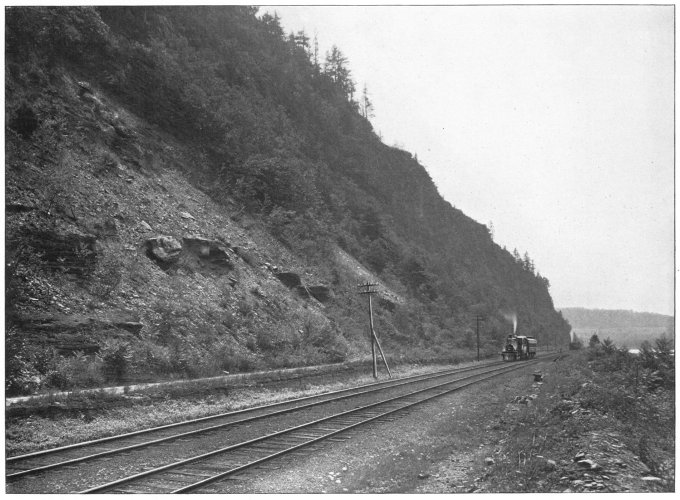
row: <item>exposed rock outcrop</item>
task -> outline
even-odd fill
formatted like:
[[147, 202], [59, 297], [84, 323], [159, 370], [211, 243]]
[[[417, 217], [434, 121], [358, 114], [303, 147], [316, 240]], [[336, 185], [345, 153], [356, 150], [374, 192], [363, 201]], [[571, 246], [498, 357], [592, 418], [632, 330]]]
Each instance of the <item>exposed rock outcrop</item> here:
[[[290, 289], [295, 291], [301, 298], [313, 298], [322, 303], [328, 302], [333, 296], [332, 291], [328, 286], [322, 285], [305, 285], [302, 280], [299, 274], [294, 272], [274, 272], [274, 275], [286, 286]], [[270, 269], [277, 267], [269, 264], [266, 266]]]
[[228, 246], [218, 241], [204, 238], [197, 236], [183, 237], [182, 255], [181, 259], [186, 267], [191, 267], [190, 263], [196, 264], [203, 268], [207, 267], [213, 271], [231, 271], [234, 267]]
[[314, 298], [320, 302], [324, 303], [329, 301], [332, 297], [332, 292], [330, 288], [326, 286], [322, 285], [315, 285], [311, 286], [308, 286], [307, 289]]
[[16, 324], [20, 325], [24, 332], [38, 344], [49, 345], [61, 353], [80, 351], [87, 353], [98, 352], [101, 341], [112, 337], [125, 337], [131, 335], [139, 335], [144, 326], [136, 315], [129, 312], [119, 311], [100, 316], [92, 316], [76, 314], [53, 314], [45, 313], [26, 316], [17, 316], [15, 320]]
[[285, 285], [289, 288], [293, 288], [301, 286], [301, 279], [299, 274], [292, 272], [279, 272], [274, 275]]
[[173, 237], [164, 235], [146, 239], [145, 244], [148, 257], [155, 261], [162, 269], [167, 270], [174, 268], [181, 268], [194, 271], [228, 272], [234, 268], [228, 245], [217, 241], [194, 235], [182, 238], [181, 242]]
[[46, 262], [48, 266], [66, 273], [79, 275], [86, 274], [93, 269], [96, 263], [96, 253], [95, 244], [97, 239], [94, 235], [84, 233], [74, 229], [63, 232], [56, 230], [50, 230], [35, 232], [30, 235], [31, 246], [42, 255], [42, 260]]
[[166, 236], [163, 235], [147, 239], [145, 243], [147, 251], [147, 256], [154, 260], [164, 269], [174, 264], [178, 261], [182, 249], [182, 245], [178, 240], [171, 236]]

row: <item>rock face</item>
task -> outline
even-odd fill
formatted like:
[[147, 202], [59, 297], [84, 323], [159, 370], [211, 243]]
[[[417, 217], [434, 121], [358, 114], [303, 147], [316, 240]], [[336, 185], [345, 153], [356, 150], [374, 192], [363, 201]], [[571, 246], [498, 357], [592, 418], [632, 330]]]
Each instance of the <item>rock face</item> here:
[[182, 254], [181, 259], [182, 263], [185, 267], [194, 268], [195, 265], [202, 270], [206, 268], [214, 272], [226, 271], [230, 271], [234, 268], [228, 246], [218, 241], [212, 240], [198, 236], [190, 236], [183, 238]]
[[296, 273], [290, 272], [280, 272], [275, 275], [281, 282], [289, 288], [293, 288], [301, 286], [301, 280], [300, 276]]
[[253, 267], [257, 267], [259, 265], [259, 261], [253, 252], [245, 248], [239, 247], [233, 247], [233, 251], [239, 256], [249, 265]]
[[118, 227], [114, 218], [110, 217], [102, 217], [94, 219], [86, 220], [85, 219], [84, 224], [88, 231], [100, 239], [112, 238], [118, 235]]
[[332, 299], [333, 296], [330, 288], [324, 285], [304, 285], [299, 274], [292, 272], [276, 272], [275, 275], [284, 285], [291, 289], [294, 289], [299, 296], [305, 298], [314, 298], [320, 302], [325, 303]]
[[332, 293], [330, 288], [326, 286], [320, 285], [308, 286], [307, 289], [312, 296], [320, 302], [324, 303], [329, 301], [332, 297]]
[[122, 311], [116, 311], [104, 316], [91, 316], [75, 314], [34, 314], [25, 317], [19, 316], [14, 319], [35, 343], [52, 346], [59, 354], [66, 354], [77, 351], [87, 353], [98, 352], [100, 340], [114, 336], [120, 338], [139, 334], [144, 326], [133, 313]]
[[234, 267], [229, 250], [229, 246], [218, 241], [196, 236], [183, 237], [181, 242], [171, 236], [161, 236], [150, 238], [145, 241], [147, 256], [156, 262], [162, 269], [167, 270], [180, 267], [192, 271], [210, 271], [218, 273], [231, 271]]
[[576, 463], [580, 466], [585, 469], [596, 471], [601, 469], [602, 468], [600, 465], [589, 459], [581, 459]]
[[211, 240], [196, 236], [183, 238], [184, 245], [182, 251], [191, 252], [201, 260], [214, 266], [230, 269], [234, 268], [230, 255], [228, 246], [218, 241]]
[[42, 253], [42, 258], [52, 269], [59, 269], [66, 273], [78, 275], [86, 274], [93, 269], [96, 263], [96, 251], [95, 246], [97, 239], [94, 235], [82, 233], [74, 230], [70, 232], [44, 231], [32, 234], [32, 245], [38, 252]]
[[156, 237], [147, 239], [145, 243], [147, 251], [147, 255], [158, 263], [162, 267], [168, 267], [178, 261], [180, 254], [182, 250], [182, 246], [180, 242], [171, 236], [166, 236], [162, 235]]
[[392, 301], [382, 297], [380, 297], [378, 301], [379, 306], [391, 312], [394, 312], [396, 307], [395, 303]]

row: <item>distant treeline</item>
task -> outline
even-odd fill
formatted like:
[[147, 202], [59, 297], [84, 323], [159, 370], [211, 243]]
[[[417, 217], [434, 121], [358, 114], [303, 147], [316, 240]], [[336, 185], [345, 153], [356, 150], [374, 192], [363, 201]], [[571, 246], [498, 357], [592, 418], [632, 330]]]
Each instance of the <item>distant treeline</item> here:
[[660, 327], [632, 327], [630, 328], [609, 328], [605, 329], [589, 328], [575, 328], [573, 331], [574, 335], [581, 341], [583, 345], [588, 345], [591, 338], [595, 335], [601, 341], [608, 339], [616, 344], [617, 346], [629, 348], [640, 348], [644, 342], [652, 342], [656, 339], [664, 337], [674, 344], [673, 338], [669, 333], [668, 329]]
[[674, 317], [655, 313], [637, 312], [626, 310], [612, 310], [577, 308], [562, 308], [560, 310], [565, 319], [569, 322], [574, 329], [583, 329], [636, 328], [667, 328], [672, 327], [674, 321]]

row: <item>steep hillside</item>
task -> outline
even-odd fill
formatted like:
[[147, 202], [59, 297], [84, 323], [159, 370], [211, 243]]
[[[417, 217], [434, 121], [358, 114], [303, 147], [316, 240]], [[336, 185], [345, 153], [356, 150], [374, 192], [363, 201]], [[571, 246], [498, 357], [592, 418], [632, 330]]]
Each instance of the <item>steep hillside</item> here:
[[248, 7], [142, 7], [61, 8], [29, 7], [6, 10], [6, 217], [7, 379], [9, 392], [164, 377], [209, 375], [226, 371], [330, 362], [366, 356], [366, 299], [357, 294], [357, 283], [368, 280], [380, 283], [375, 325], [392, 360], [464, 356], [473, 346], [474, 315], [486, 316], [482, 336], [484, 352], [496, 353], [500, 340], [511, 328], [506, 315], [517, 314], [520, 332], [568, 341], [569, 324], [554, 310], [546, 278], [539, 276], [529, 259], [510, 254], [493, 242], [487, 229], [442, 200], [424, 168], [408, 153], [382, 144], [356, 102], [347, 62], [338, 50], [321, 63], [304, 32], [285, 37], [276, 19]]

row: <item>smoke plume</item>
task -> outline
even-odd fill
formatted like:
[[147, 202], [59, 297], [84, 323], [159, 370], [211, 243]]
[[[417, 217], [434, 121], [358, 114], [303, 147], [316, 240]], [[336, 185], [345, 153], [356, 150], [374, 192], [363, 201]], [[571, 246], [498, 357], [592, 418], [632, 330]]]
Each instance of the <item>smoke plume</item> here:
[[506, 312], [508, 313], [503, 313], [504, 318], [513, 324], [513, 335], [515, 335], [517, 331], [517, 316], [515, 312]]

